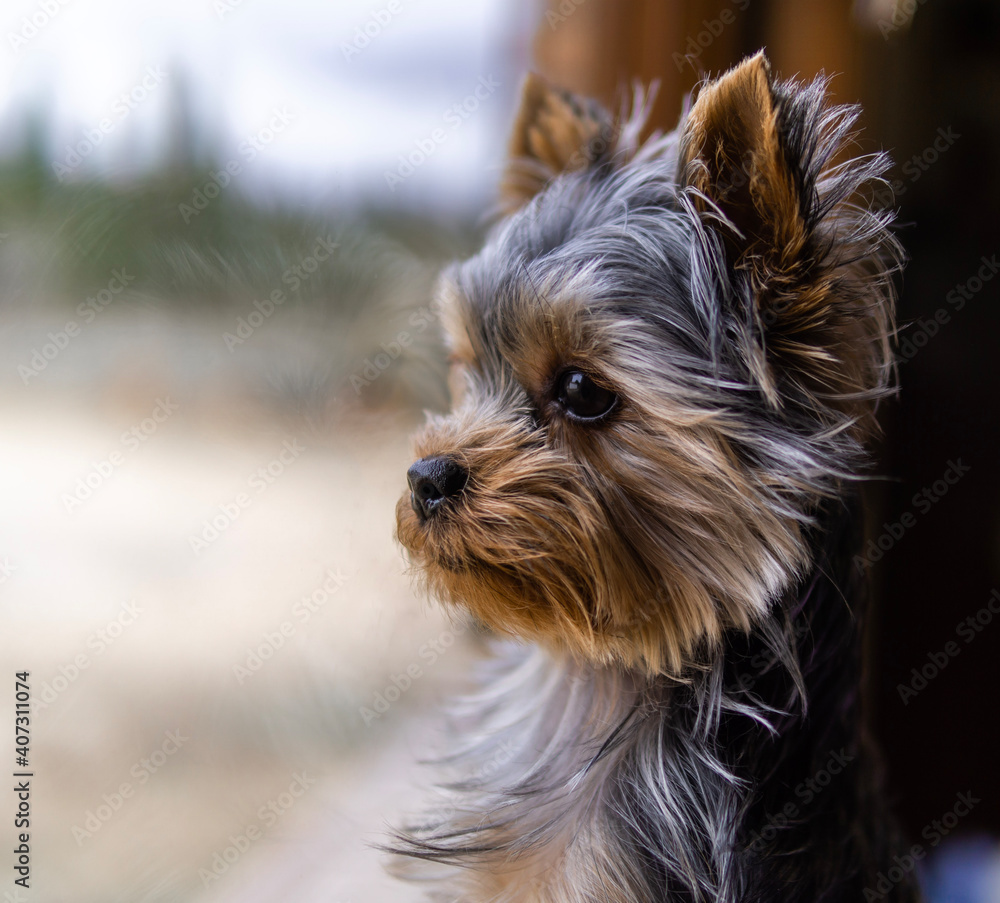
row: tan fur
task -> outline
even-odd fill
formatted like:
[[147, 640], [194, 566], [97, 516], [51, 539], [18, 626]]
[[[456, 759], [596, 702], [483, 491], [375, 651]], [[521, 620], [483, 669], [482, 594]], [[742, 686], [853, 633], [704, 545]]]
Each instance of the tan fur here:
[[501, 196], [507, 210], [516, 209], [536, 195], [552, 177], [564, 172], [579, 170], [588, 166], [609, 150], [611, 139], [611, 121], [603, 113], [602, 109], [568, 92], [554, 88], [538, 75], [530, 73], [524, 81], [519, 109], [509, 144], [509, 162], [501, 184]]
[[[831, 165], [854, 121], [851, 110], [828, 106], [823, 79], [806, 86], [774, 81], [760, 54], [704, 87], [679, 132], [638, 143], [642, 116], [614, 126], [600, 107], [528, 78], [503, 188], [513, 216], [494, 230], [482, 254], [449, 269], [438, 287], [438, 309], [451, 345], [453, 411], [429, 420], [417, 439], [411, 487], [397, 506], [397, 534], [430, 593], [514, 641], [496, 643], [500, 668], [486, 666], [477, 695], [460, 703], [438, 810], [397, 836], [397, 850], [440, 899], [484, 903], [653, 903], [664, 900], [810, 899], [842, 871], [839, 844], [867, 845], [839, 822], [841, 811], [819, 811], [759, 862], [747, 839], [762, 826], [757, 800], [781, 799], [831, 737], [846, 729], [857, 686], [843, 636], [854, 627], [844, 520], [875, 401], [887, 392], [893, 295], [890, 278], [898, 253], [886, 215], [853, 202], [889, 165], [882, 155]], [[844, 692], [810, 695], [810, 723], [796, 720], [813, 685]], [[824, 831], [823, 860], [810, 861], [809, 838]], [[731, 687], [730, 677], [746, 668], [762, 681]], [[804, 896], [770, 893], [782, 883], [804, 889]], [[842, 886], [863, 886], [848, 873]], [[844, 790], [846, 814], [855, 790]]]
[[[668, 404], [644, 382], [646, 334], [638, 323], [601, 319], [582, 307], [573, 286], [540, 286], [505, 312], [506, 326], [493, 348], [483, 347], [484, 324], [457, 286], [443, 281], [438, 301], [453, 350], [455, 413], [432, 419], [415, 444], [418, 457], [444, 455], [457, 460], [471, 475], [460, 502], [422, 524], [404, 496], [397, 509], [397, 532], [433, 594], [467, 609], [499, 633], [528, 638], [592, 661], [678, 675], [714, 649], [727, 628], [747, 629], [766, 613], [771, 599], [798, 576], [807, 558], [801, 518], [775, 507], [775, 498], [807, 490], [745, 466], [734, 449], [743, 425], [684, 403], [683, 385]], [[812, 260], [802, 203], [779, 136], [778, 115], [767, 62], [760, 53], [701, 90], [680, 139], [680, 179], [703, 217], [729, 220], [734, 266], [752, 273], [756, 302], [769, 342], [749, 364], [772, 405], [780, 406], [779, 379], [797, 380], [828, 409], [849, 408], [859, 421], [871, 414], [868, 394], [884, 384], [889, 326], [887, 311], [868, 312], [859, 300], [839, 294], [835, 279]], [[578, 100], [529, 76], [511, 142], [512, 159], [537, 163], [536, 179], [514, 184], [512, 163], [505, 186], [509, 199], [524, 202], [557, 173], [591, 163], [609, 124]], [[553, 417], [547, 431], [526, 432], [521, 414], [529, 405], [544, 412], [556, 374], [570, 365], [596, 375], [627, 402], [610, 427], [580, 430]], [[507, 385], [484, 385], [482, 364], [490, 354], [505, 361]], [[617, 476], [616, 494], [587, 477], [592, 473]], [[642, 499], [643, 511], [621, 500]]]
[[703, 88], [689, 115], [682, 141], [681, 165], [687, 183], [702, 192], [705, 198], [719, 206], [740, 232], [740, 265], [749, 265], [748, 256], [763, 255], [772, 267], [791, 266], [801, 255], [805, 240], [804, 224], [799, 212], [799, 199], [781, 147], [775, 105], [771, 92], [769, 65], [761, 52]]
[[684, 182], [695, 191], [695, 206], [710, 218], [717, 209], [738, 231], [729, 237], [735, 267], [749, 271], [756, 286], [758, 314], [771, 335], [766, 357], [754, 362], [756, 373], [772, 405], [781, 405], [774, 370], [797, 374], [809, 391], [856, 416], [865, 431], [873, 429], [868, 402], [856, 403], [856, 398], [884, 379], [880, 371], [890, 357], [888, 340], [893, 328], [884, 310], [869, 311], [853, 299], [838, 298], [836, 285], [815, 270], [815, 261], [803, 214], [803, 202], [782, 146], [769, 64], [761, 51], [702, 89], [689, 115], [681, 141], [680, 168]]
[[[571, 363], [595, 371], [597, 362], [630, 404], [617, 418], [615, 430], [567, 430], [557, 438], [574, 452], [571, 458], [526, 433], [509, 415], [500, 396], [476, 384], [474, 359], [462, 406], [449, 418], [433, 418], [416, 443], [417, 456], [448, 455], [463, 463], [471, 477], [460, 505], [421, 525], [405, 497], [397, 505], [398, 538], [418, 562], [431, 591], [441, 599], [464, 605], [479, 619], [501, 633], [531, 638], [590, 660], [679, 674], [701, 646], [713, 646], [727, 627], [746, 628], [766, 611], [767, 595], [778, 590], [805, 558], [797, 523], [777, 517], [739, 464], [725, 437], [725, 425], [679, 404], [665, 409], [633, 375], [639, 369], [629, 356], [641, 352], [642, 336], [625, 321], [602, 321], [584, 313], [571, 297], [554, 295], [542, 306], [526, 298], [518, 345], [501, 349], [513, 365], [513, 378], [532, 395], [540, 399], [550, 374]], [[586, 482], [587, 469], [614, 474], [620, 454], [649, 464], [634, 495], [654, 495], [655, 503], [639, 520]], [[469, 310], [449, 312], [445, 320], [459, 333], [452, 340], [466, 348], [478, 330]], [[668, 532], [675, 537], [676, 555], [668, 558], [645, 536], [647, 530]], [[688, 548], [696, 538], [703, 563], [695, 567]], [[761, 562], [772, 562], [762, 576], [751, 569]]]

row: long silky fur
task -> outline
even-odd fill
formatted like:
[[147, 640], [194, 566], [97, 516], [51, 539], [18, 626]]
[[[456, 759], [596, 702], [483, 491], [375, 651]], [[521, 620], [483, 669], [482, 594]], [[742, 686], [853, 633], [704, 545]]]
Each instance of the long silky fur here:
[[[858, 901], [886, 867], [894, 839], [890, 821], [880, 807], [878, 780], [859, 717], [858, 591], [853, 609], [845, 603], [844, 589], [861, 590], [848, 560], [856, 542], [856, 510], [838, 503], [831, 510], [813, 575], [794, 587], [753, 634], [731, 633], [721, 654], [685, 681], [610, 668], [594, 668], [537, 648], [501, 643], [479, 674], [482, 690], [454, 705], [451, 751], [439, 764], [452, 779], [441, 786], [440, 807], [396, 837], [397, 873], [428, 882], [435, 900], [543, 901], [547, 903], [613, 903], [693, 900], [756, 903], [780, 901]], [[801, 792], [835, 754], [850, 763], [805, 805]], [[915, 900], [911, 886], [902, 885], [888, 899]]]
[[[704, 187], [686, 179], [691, 124], [586, 170], [566, 172], [497, 227], [481, 254], [445, 275], [442, 292], [463, 394], [450, 417], [430, 419], [417, 453], [455, 455], [471, 472], [464, 500], [434, 524], [420, 524], [401, 499], [397, 530], [433, 593], [531, 646], [501, 639], [480, 676], [481, 690], [456, 706], [439, 807], [394, 838], [399, 872], [427, 882], [431, 899], [469, 903], [594, 903], [859, 901], [895, 848], [859, 711], [860, 641], [865, 588], [849, 563], [861, 540], [854, 482], [862, 471], [875, 401], [891, 390], [892, 275], [902, 257], [885, 212], [870, 210], [862, 198], [889, 165], [883, 155], [832, 163], [852, 134], [856, 110], [825, 106], [825, 81], [771, 84], [786, 160], [794, 168], [803, 240], [794, 269], [760, 257], [734, 266], [727, 235], [740, 231]], [[629, 404], [612, 426], [585, 439], [546, 425], [538, 403], [551, 346], [560, 341], [603, 366]], [[851, 764], [806, 805], [796, 791], [836, 754]], [[907, 882], [894, 886], [888, 900], [916, 899]]]

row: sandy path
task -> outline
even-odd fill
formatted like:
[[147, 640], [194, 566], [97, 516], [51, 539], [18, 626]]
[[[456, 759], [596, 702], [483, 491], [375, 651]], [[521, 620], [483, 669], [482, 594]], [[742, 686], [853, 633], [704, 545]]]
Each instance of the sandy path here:
[[[314, 900], [377, 903], [410, 899], [407, 889], [388, 883], [366, 843], [412, 791], [411, 751], [429, 730], [424, 712], [463, 664], [456, 644], [431, 667], [425, 643], [448, 636], [446, 621], [413, 599], [391, 536], [392, 512], [409, 456], [403, 429], [378, 420], [352, 432], [338, 427], [322, 435], [269, 422], [234, 431], [215, 427], [202, 407], [179, 405], [134, 449], [121, 436], [151, 416], [161, 392], [136, 392], [127, 404], [80, 404], [59, 393], [25, 392], [0, 399], [0, 554], [13, 568], [0, 588], [3, 621], [0, 660], [7, 672], [28, 668], [37, 700], [32, 740], [34, 885], [31, 901]], [[374, 726], [366, 726], [360, 711], [412, 664], [421, 674]], [[253, 825], [262, 832], [216, 881], [201, 872]], [[122, 459], [79, 505], [67, 504], [67, 497], [117, 451]], [[240, 512], [213, 540], [203, 525], [236, 504]], [[285, 809], [279, 803], [298, 774], [315, 781]], [[0, 717], [9, 724], [11, 693], [0, 697]], [[279, 815], [260, 817], [268, 801], [277, 801]], [[206, 544], [195, 553], [190, 539], [200, 536]], [[250, 481], [268, 467], [260, 487]]]

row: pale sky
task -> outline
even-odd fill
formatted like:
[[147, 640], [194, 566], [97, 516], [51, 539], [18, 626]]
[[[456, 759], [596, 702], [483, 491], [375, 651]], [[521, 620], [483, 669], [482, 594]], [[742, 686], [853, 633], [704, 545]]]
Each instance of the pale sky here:
[[[97, 173], [123, 179], [164, 153], [177, 93], [183, 90], [192, 101], [199, 139], [213, 147], [217, 159], [242, 162], [241, 186], [251, 192], [282, 192], [304, 200], [339, 198], [346, 203], [364, 193], [385, 192], [386, 201], [475, 205], [492, 192], [519, 79], [528, 64], [527, 48], [540, 16], [539, 0], [201, 0], [4, 0], [0, 22], [0, 155], [17, 147], [26, 108], [41, 107], [48, 122], [52, 163], [63, 165], [66, 179]], [[99, 138], [94, 150], [76, 160], [68, 146], [84, 141], [88, 133]], [[412, 172], [399, 167], [399, 154], [420, 158], [420, 147], [431, 152]], [[405, 174], [391, 192], [384, 173]], [[255, 137], [260, 151], [251, 158], [247, 139]], [[447, 111], [464, 102], [465, 111]], [[119, 97], [135, 93], [127, 104]]]

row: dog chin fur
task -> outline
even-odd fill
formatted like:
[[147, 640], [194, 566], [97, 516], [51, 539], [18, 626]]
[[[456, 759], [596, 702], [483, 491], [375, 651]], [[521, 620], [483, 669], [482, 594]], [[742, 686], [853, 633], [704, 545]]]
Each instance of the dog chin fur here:
[[[451, 785], [442, 809], [398, 836], [395, 848], [440, 890], [434, 899], [477, 901], [787, 901], [858, 900], [894, 848], [858, 706], [860, 628], [865, 588], [849, 565], [858, 540], [855, 492], [878, 399], [890, 391], [894, 272], [902, 256], [885, 215], [862, 200], [889, 164], [882, 154], [835, 163], [850, 137], [856, 111], [826, 104], [824, 83], [778, 82], [761, 54], [703, 87], [675, 133], [639, 142], [643, 102], [620, 124], [597, 105], [529, 78], [510, 147], [514, 158], [503, 185], [508, 212], [479, 255], [443, 274], [437, 300], [452, 350], [454, 411], [431, 418], [415, 442], [418, 458], [447, 457], [468, 475], [463, 489], [427, 518], [404, 495], [397, 508], [397, 534], [430, 593], [505, 637], [482, 679], [482, 691], [457, 710]], [[839, 788], [809, 807], [796, 806], [794, 792], [834, 750], [856, 763]], [[558, 393], [561, 377], [579, 371], [615, 402], [608, 412], [581, 422]], [[786, 812], [783, 829], [763, 838], [775, 812]], [[900, 884], [895, 899], [911, 899], [912, 889]]]

